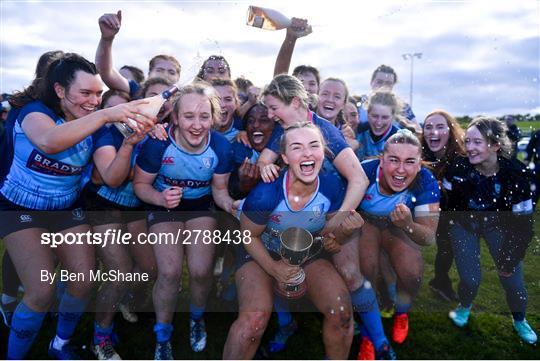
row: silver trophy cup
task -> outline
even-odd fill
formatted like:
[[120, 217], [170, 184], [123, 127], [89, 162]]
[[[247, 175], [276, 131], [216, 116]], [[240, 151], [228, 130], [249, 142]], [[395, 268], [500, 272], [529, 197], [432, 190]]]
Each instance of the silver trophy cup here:
[[[280, 238], [280, 254], [283, 260], [289, 264], [299, 266], [303, 264], [308, 259], [311, 248], [313, 244], [313, 237], [310, 232], [302, 228], [295, 227], [291, 227], [281, 233]], [[305, 274], [302, 269], [298, 276], [290, 283], [286, 283], [276, 282], [275, 290], [280, 295], [287, 298], [300, 298], [306, 293], [307, 289], [305, 282]]]

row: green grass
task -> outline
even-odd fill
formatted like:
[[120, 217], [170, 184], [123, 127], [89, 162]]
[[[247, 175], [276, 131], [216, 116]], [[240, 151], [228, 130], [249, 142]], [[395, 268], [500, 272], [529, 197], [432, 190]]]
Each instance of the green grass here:
[[[424, 250], [425, 269], [423, 285], [410, 316], [410, 336], [402, 346], [394, 346], [399, 359], [540, 359], [540, 349], [536, 346], [523, 344], [513, 330], [503, 291], [498, 281], [492, 260], [483, 243], [482, 252], [483, 280], [475, 302], [470, 322], [464, 329], [457, 329], [447, 317], [448, 311], [456, 305], [440, 301], [433, 296], [427, 286], [427, 282], [432, 278], [435, 245]], [[175, 357], [181, 359], [220, 359], [228, 330], [237, 315], [233, 312], [209, 312], [206, 316], [208, 335], [208, 346], [204, 352], [198, 354], [191, 352], [188, 340], [187, 287], [181, 293], [179, 309], [184, 311], [175, 315], [174, 324], [173, 346]], [[290, 339], [288, 349], [275, 355], [275, 359], [323, 359], [324, 353], [321, 336], [321, 318], [319, 314], [303, 312], [295, 315], [300, 327], [299, 332]], [[117, 314], [116, 329], [121, 341], [117, 350], [124, 359], [153, 359], [154, 337], [152, 329], [154, 322], [153, 315], [149, 314], [135, 324], [128, 324]], [[535, 330], [540, 331], [540, 242], [537, 237], [530, 246], [525, 262], [525, 279], [529, 294], [529, 302], [527, 318]], [[83, 358], [94, 358], [89, 349], [93, 326], [93, 313], [87, 313], [83, 317], [73, 342], [79, 346]], [[47, 346], [55, 332], [55, 322], [47, 318], [28, 357], [34, 359], [47, 359]], [[264, 345], [277, 326], [273, 316], [263, 341]], [[223, 309], [223, 304], [212, 296], [209, 305], [211, 309]], [[355, 338], [350, 357], [355, 358], [359, 343]], [[391, 320], [383, 320], [387, 335], [391, 334]], [[536, 234], [540, 236], [540, 215], [536, 214]], [[452, 267], [451, 276], [455, 286], [458, 280], [456, 270]], [[7, 332], [3, 328], [0, 343], [6, 345]]]
[[521, 122], [516, 122], [516, 124], [520, 129], [522, 133], [523, 136], [527, 135], [528, 136], [533, 132], [540, 129], [540, 121], [535, 121], [527, 122], [529, 121], [525, 121]]

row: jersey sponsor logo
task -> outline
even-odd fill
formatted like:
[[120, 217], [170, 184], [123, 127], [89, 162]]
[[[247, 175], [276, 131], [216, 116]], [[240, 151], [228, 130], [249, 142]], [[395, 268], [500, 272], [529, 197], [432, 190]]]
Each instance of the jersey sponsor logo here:
[[274, 214], [272, 215], [271, 215], [269, 220], [271, 221], [269, 222], [272, 222], [276, 224], [280, 224], [281, 222], [281, 214]]
[[369, 201], [371, 201], [373, 197], [371, 194], [365, 194], [364, 199], [364, 200]]
[[213, 162], [213, 158], [211, 157], [203, 157], [202, 160], [204, 166], [208, 169], [210, 169], [212, 166]]
[[23, 214], [19, 216], [19, 219], [21, 223], [28, 223], [33, 221], [33, 219], [31, 215]]
[[162, 158], [162, 164], [164, 164], [169, 165], [174, 164], [174, 157], [170, 156], [167, 156]]
[[189, 179], [175, 179], [163, 176], [164, 181], [169, 185], [190, 188], [194, 189], [195, 188], [202, 188], [210, 186], [210, 181], [197, 180]]
[[83, 167], [73, 166], [57, 160], [50, 158], [34, 149], [29, 157], [27, 162], [26, 167], [37, 172], [49, 175], [58, 176], [69, 176], [82, 174]]

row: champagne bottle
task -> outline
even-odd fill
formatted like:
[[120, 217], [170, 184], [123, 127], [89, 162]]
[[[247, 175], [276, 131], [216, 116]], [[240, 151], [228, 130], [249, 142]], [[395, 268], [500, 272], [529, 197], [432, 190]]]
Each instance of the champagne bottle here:
[[267, 30], [278, 30], [286, 28], [291, 25], [291, 20], [287, 17], [276, 10], [254, 6], [249, 6], [248, 10], [247, 23], [245, 24], [255, 27]]
[[[148, 102], [140, 106], [141, 109], [145, 111], [145, 114], [156, 117], [164, 103], [174, 95], [178, 90], [178, 86], [174, 84], [174, 86], [160, 94], [150, 97], [143, 99]], [[127, 138], [136, 132], [133, 129], [137, 127], [137, 123], [132, 119], [128, 118], [128, 120], [126, 123], [122, 122], [117, 122], [113, 123], [123, 136]]]

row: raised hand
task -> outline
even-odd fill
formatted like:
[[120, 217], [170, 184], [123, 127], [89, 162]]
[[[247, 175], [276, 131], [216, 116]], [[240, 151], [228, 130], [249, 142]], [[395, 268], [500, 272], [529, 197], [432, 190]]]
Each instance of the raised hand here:
[[393, 224], [399, 228], [403, 230], [412, 230], [413, 221], [412, 214], [409, 208], [403, 203], [399, 203], [390, 214], [390, 218]]
[[117, 10], [119, 11], [115, 14], [109, 13], [110, 14], [105, 14], [100, 17], [98, 21], [101, 33], [101, 38], [112, 40], [119, 31], [120, 30], [122, 17], [121, 10]]

